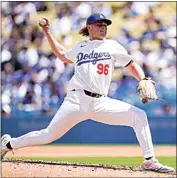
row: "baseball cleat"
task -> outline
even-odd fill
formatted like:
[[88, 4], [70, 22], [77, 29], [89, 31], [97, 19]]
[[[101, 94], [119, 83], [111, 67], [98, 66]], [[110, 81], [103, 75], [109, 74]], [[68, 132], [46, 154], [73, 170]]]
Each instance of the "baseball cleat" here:
[[1, 161], [3, 159], [7, 152], [12, 151], [11, 149], [7, 148], [7, 146], [6, 146], [9, 141], [11, 140], [11, 136], [7, 134], [6, 134], [2, 136], [1, 139]]
[[171, 167], [164, 165], [160, 164], [155, 158], [151, 158], [150, 160], [145, 160], [141, 166], [140, 169], [142, 171], [153, 171], [157, 172], [162, 173], [174, 172], [174, 169]]

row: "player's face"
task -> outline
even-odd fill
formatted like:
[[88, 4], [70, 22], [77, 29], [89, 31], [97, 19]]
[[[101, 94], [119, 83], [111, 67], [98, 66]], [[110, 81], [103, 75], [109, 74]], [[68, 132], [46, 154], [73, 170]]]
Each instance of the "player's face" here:
[[90, 36], [90, 39], [101, 39], [101, 40], [105, 38], [107, 33], [107, 24], [104, 22], [96, 22], [96, 23], [88, 25], [89, 32]]

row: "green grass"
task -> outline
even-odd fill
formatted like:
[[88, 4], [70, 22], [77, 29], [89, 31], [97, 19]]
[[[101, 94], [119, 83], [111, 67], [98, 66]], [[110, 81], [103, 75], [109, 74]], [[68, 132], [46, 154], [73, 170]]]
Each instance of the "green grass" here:
[[[34, 158], [28, 157], [15, 157], [16, 159], [29, 159], [36, 160], [53, 161], [64, 162], [79, 163], [83, 163], [98, 164], [113, 165], [117, 165], [134, 166], [139, 166], [142, 164], [143, 158], [141, 157], [57, 157], [53, 158], [49, 157], [32, 157]], [[157, 157], [160, 163], [170, 166], [176, 169], [176, 158], [175, 156], [171, 156], [169, 157]], [[10, 157], [10, 158], [14, 158], [14, 157]]]

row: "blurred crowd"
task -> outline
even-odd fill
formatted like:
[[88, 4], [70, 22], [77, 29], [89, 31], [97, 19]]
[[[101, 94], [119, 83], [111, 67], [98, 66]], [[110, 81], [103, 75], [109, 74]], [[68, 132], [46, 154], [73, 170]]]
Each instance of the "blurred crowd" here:
[[[23, 1], [19, 2], [11, 1], [11, 2], [1, 2], [2, 36], [1, 49], [2, 54], [1, 63], [1, 112], [2, 116], [9, 117], [16, 115], [20, 111], [31, 112], [37, 112], [48, 115], [54, 115], [56, 111], [59, 107], [66, 93], [66, 89], [67, 83], [73, 75], [74, 70], [73, 65], [69, 65], [65, 64], [59, 60], [52, 54], [50, 50], [43, 50], [42, 46], [47, 43], [41, 30], [38, 26], [38, 13], [44, 12], [46, 14], [51, 13], [55, 12], [51, 25], [52, 34], [57, 38], [60, 36], [60, 42], [66, 46], [72, 44], [72, 33], [77, 31], [84, 25], [88, 16], [94, 12], [98, 12], [103, 13], [106, 17], [111, 18], [116, 12], [116, 8], [105, 2], [71, 2], [67, 3], [63, 2], [27, 2]], [[160, 97], [168, 102], [159, 102], [154, 108], [154, 103], [147, 105], [148, 112], [154, 115], [176, 115], [176, 23], [176, 13], [173, 17], [168, 25], [164, 24], [163, 20], [154, 14], [154, 8], [159, 7], [161, 2], [125, 2], [119, 9], [123, 14], [122, 19], [126, 20], [146, 15], [142, 23], [144, 30], [139, 37], [132, 35], [130, 26], [123, 24], [114, 39], [121, 43], [142, 67], [147, 75], [153, 78], [156, 82]], [[131, 77], [126, 72], [122, 73], [122, 68], [116, 66], [115, 72], [111, 86], [109, 96], [120, 99], [138, 106], [142, 106], [136, 90], [137, 81]], [[48, 3], [53, 3], [53, 8], [52, 12]], [[155, 44], [155, 48], [151, 47]]]

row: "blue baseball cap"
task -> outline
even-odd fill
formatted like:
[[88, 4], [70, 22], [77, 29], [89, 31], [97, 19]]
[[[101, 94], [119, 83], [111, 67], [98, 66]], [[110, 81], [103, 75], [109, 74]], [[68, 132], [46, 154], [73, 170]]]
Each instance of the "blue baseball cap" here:
[[108, 25], [109, 25], [113, 22], [112, 21], [106, 18], [103, 14], [99, 13], [95, 13], [91, 15], [87, 18], [86, 25], [95, 23], [96, 22], [102, 21], [106, 23]]
[[[99, 13], [94, 13], [88, 17], [86, 21], [86, 25], [88, 25], [92, 24], [96, 22], [101, 22], [99, 21], [104, 22], [108, 25], [111, 25], [112, 23], [112, 21], [106, 18], [103, 14]], [[88, 29], [87, 28], [86, 26], [82, 28], [79, 32], [79, 34], [80, 34]]]

